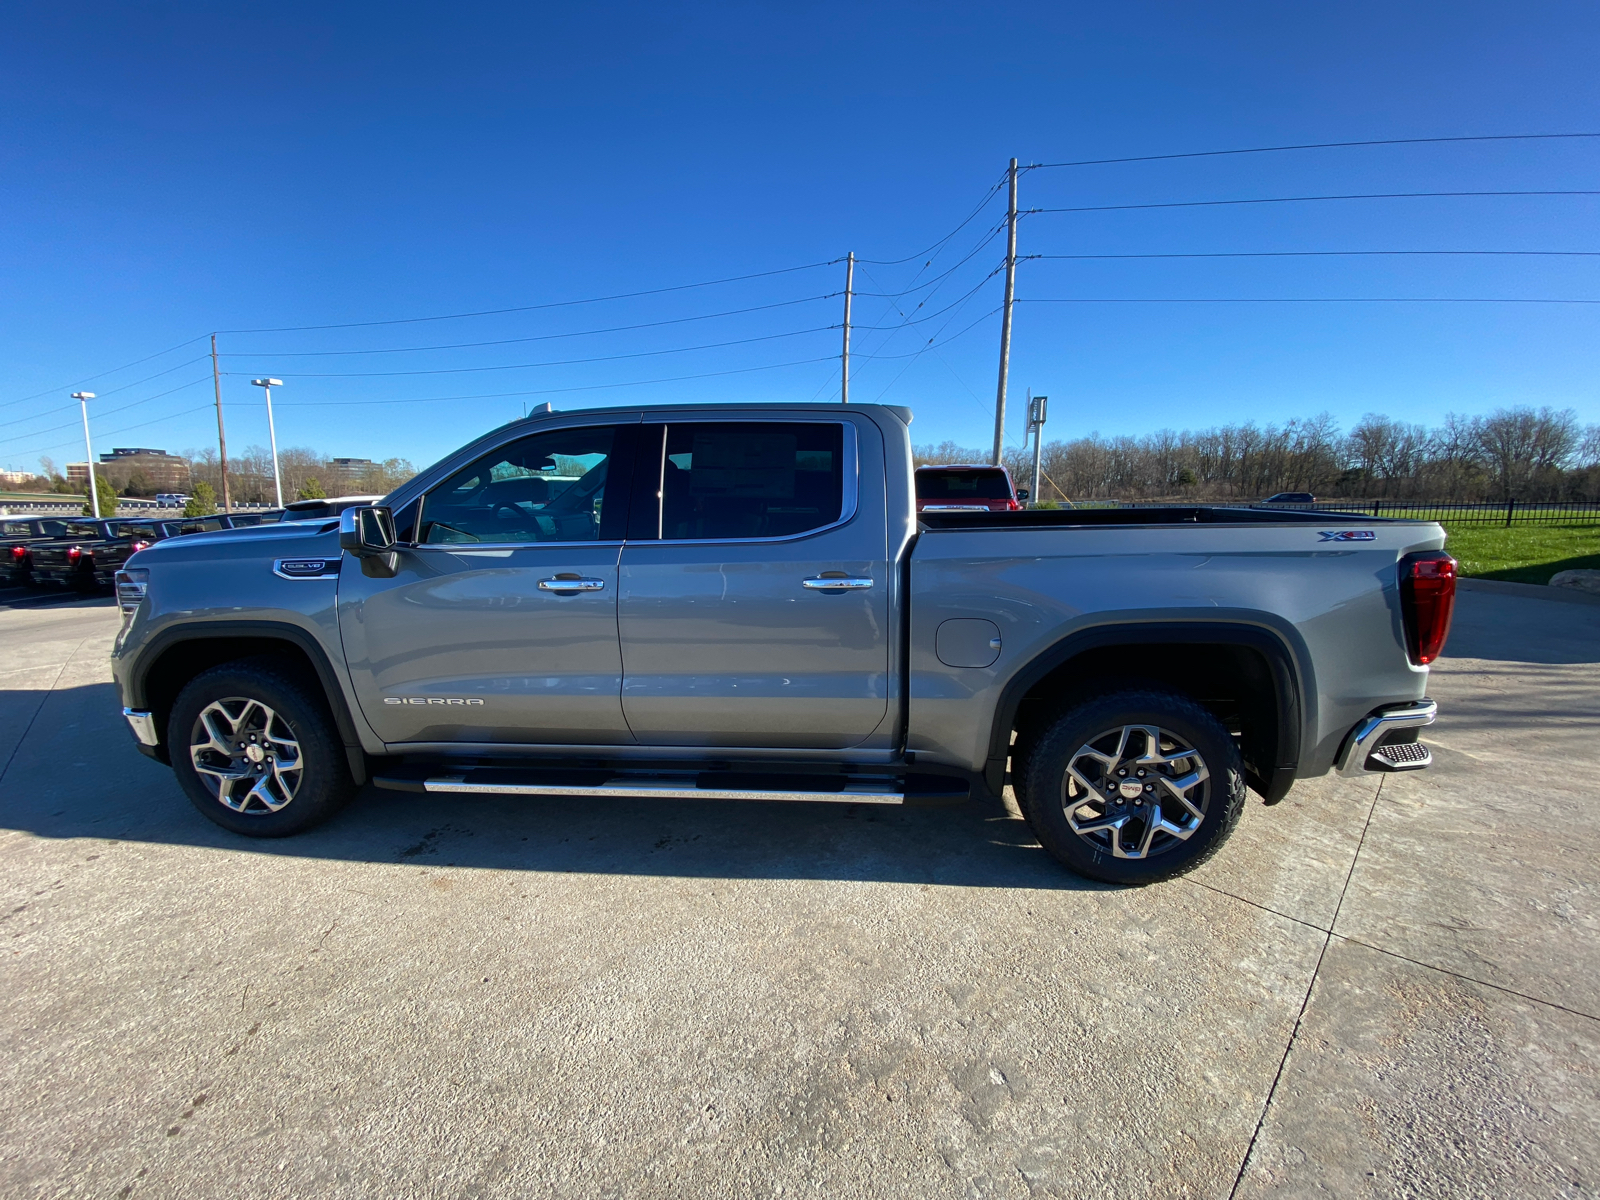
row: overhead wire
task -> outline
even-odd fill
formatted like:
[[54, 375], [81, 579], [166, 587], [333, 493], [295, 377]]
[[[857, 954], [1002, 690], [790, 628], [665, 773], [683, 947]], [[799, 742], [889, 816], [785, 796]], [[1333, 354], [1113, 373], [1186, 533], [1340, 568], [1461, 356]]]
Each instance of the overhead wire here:
[[1600, 138], [1600, 132], [1572, 132], [1565, 133], [1481, 135], [1416, 138], [1402, 138], [1285, 145], [1123, 157], [1050, 163], [1029, 164], [1021, 170], [1079, 167], [1199, 158], [1325, 149], [1404, 145]]
[[1569, 196], [1600, 196], [1597, 190], [1530, 190], [1526, 191], [1463, 191], [1353, 194], [1257, 198], [1044, 208], [1025, 209], [1018, 215], [1119, 211], [1330, 201], [1418, 198]]
[[844, 294], [838, 291], [824, 294], [721, 312], [602, 328], [469, 343], [441, 344], [413, 347], [392, 347], [358, 350], [306, 351], [232, 351], [221, 354], [222, 358], [272, 358], [348, 356], [419, 352], [441, 350], [468, 349], [537, 342], [653, 328], [747, 314], [835, 298]]
[[[301, 372], [297, 373], [285, 372], [282, 377], [289, 379], [384, 378], [388, 377], [472, 373], [576, 365], [700, 351], [806, 335], [841, 328], [839, 323], [806, 329], [700, 345], [562, 360], [549, 360], [544, 362], [392, 371], [321, 373]], [[244, 376], [250, 372], [225, 372], [228, 376]]]
[[1600, 299], [1568, 298], [1457, 297], [1222, 297], [1218, 298], [1192, 297], [1100, 298], [1088, 297], [1053, 298], [1031, 297], [1016, 297], [1017, 303], [1227, 303], [1404, 303], [1599, 305]]
[[653, 379], [571, 387], [551, 388], [482, 394], [473, 394], [418, 398], [372, 400], [368, 401], [321, 401], [279, 402], [279, 407], [315, 405], [328, 408], [397, 404], [432, 403], [476, 399], [509, 398], [582, 392], [644, 386], [772, 370], [836, 360], [835, 354], [824, 356], [758, 366]]
[[0, 408], [36, 399], [72, 388], [78, 388], [86, 384], [173, 352], [197, 341], [203, 340], [207, 335], [203, 334], [186, 340], [166, 349], [111, 369], [86, 377], [75, 382], [44, 390], [31, 395], [0, 402]]
[[1600, 257], [1600, 251], [1473, 250], [1336, 250], [1332, 251], [1244, 251], [1222, 252], [1174, 252], [1119, 254], [1042, 254], [1020, 255], [1019, 260], [1115, 260], [1304, 257], [1419, 256], [1521, 256], [1544, 257]]
[[[96, 412], [96, 420], [102, 420], [110, 416], [210, 381], [210, 375], [153, 395], [103, 412]], [[23, 441], [64, 429], [81, 427], [78, 421], [70, 421], [57, 426], [20, 432], [0, 441], [1, 446], [7, 441]], [[34, 451], [8, 451], [15, 456], [30, 454]], [[101, 437], [110, 437], [121, 431], [110, 431], [101, 433]]]
[[222, 330], [216, 332], [232, 335], [329, 330], [412, 324], [503, 315], [585, 305], [676, 292], [776, 276], [835, 265], [845, 260], [837, 258], [827, 261], [686, 284], [571, 300], [476, 311], [405, 318], [283, 327]]

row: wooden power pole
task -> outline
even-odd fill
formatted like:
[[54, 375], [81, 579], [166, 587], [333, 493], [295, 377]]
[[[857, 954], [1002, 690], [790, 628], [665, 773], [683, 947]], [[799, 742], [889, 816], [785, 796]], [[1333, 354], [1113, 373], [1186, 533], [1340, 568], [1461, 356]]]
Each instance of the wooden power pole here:
[[1017, 197], [1018, 159], [1012, 158], [1009, 165], [1008, 245], [1005, 263], [1005, 285], [1002, 321], [992, 464], [998, 465], [1002, 462], [1005, 421], [1016, 260]]
[[231, 513], [231, 499], [227, 473], [227, 463], [225, 435], [220, 387], [220, 376], [216, 338], [214, 332], [210, 340], [218, 430], [221, 480], [221, 497], [225, 513]]
[[841, 398], [842, 403], [848, 404], [849, 400], [850, 339], [851, 327], [851, 309], [853, 290], [854, 251], [847, 255], [847, 273], [844, 297], [843, 338], [842, 355]]

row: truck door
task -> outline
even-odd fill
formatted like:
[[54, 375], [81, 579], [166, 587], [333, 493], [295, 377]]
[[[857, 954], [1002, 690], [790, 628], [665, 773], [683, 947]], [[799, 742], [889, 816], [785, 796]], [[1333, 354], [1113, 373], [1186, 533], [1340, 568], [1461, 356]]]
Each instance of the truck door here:
[[[623, 708], [629, 727], [642, 744], [683, 746], [843, 748], [862, 744], [887, 717], [891, 597], [879, 434], [869, 421], [669, 421], [641, 426], [632, 517], [621, 559], [619, 617], [623, 662]], [[862, 473], [862, 442], [878, 460]]]
[[402, 514], [398, 572], [393, 579], [368, 578], [352, 556], [342, 564], [339, 594], [341, 635], [362, 711], [386, 743], [441, 742], [615, 744], [632, 742], [620, 703], [621, 666], [616, 620], [618, 559], [626, 517], [629, 448], [637, 425], [597, 425], [550, 430], [510, 441], [452, 475], [421, 498], [419, 511]]

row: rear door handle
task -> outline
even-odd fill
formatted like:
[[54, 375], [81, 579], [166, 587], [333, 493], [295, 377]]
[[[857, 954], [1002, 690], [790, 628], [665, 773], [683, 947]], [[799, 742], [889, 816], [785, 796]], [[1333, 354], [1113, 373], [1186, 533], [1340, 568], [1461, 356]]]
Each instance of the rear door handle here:
[[859, 590], [871, 588], [875, 581], [869, 577], [815, 577], [802, 580], [803, 588], [814, 590]]
[[588, 577], [558, 577], [539, 580], [537, 587], [541, 590], [560, 592], [593, 592], [602, 590], [606, 585], [603, 579]]

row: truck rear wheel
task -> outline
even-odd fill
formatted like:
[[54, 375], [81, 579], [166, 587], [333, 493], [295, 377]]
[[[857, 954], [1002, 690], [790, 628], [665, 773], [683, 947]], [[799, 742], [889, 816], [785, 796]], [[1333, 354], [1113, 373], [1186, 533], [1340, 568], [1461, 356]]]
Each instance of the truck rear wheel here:
[[173, 706], [167, 726], [171, 762], [186, 794], [203, 815], [230, 831], [248, 836], [277, 837], [297, 833], [331, 817], [357, 790], [326, 704], [307, 684], [269, 659], [250, 659], [222, 665], [201, 673], [181, 690]]
[[1094, 879], [1118, 884], [1143, 884], [1180, 874], [1201, 864], [1221, 847], [1241, 818], [1246, 786], [1239, 752], [1226, 728], [1207, 710], [1182, 694], [1156, 689], [1138, 689], [1089, 700], [1070, 707], [1041, 732], [1025, 753], [1025, 786], [1016, 790], [1022, 814], [1044, 848], [1071, 870]]

